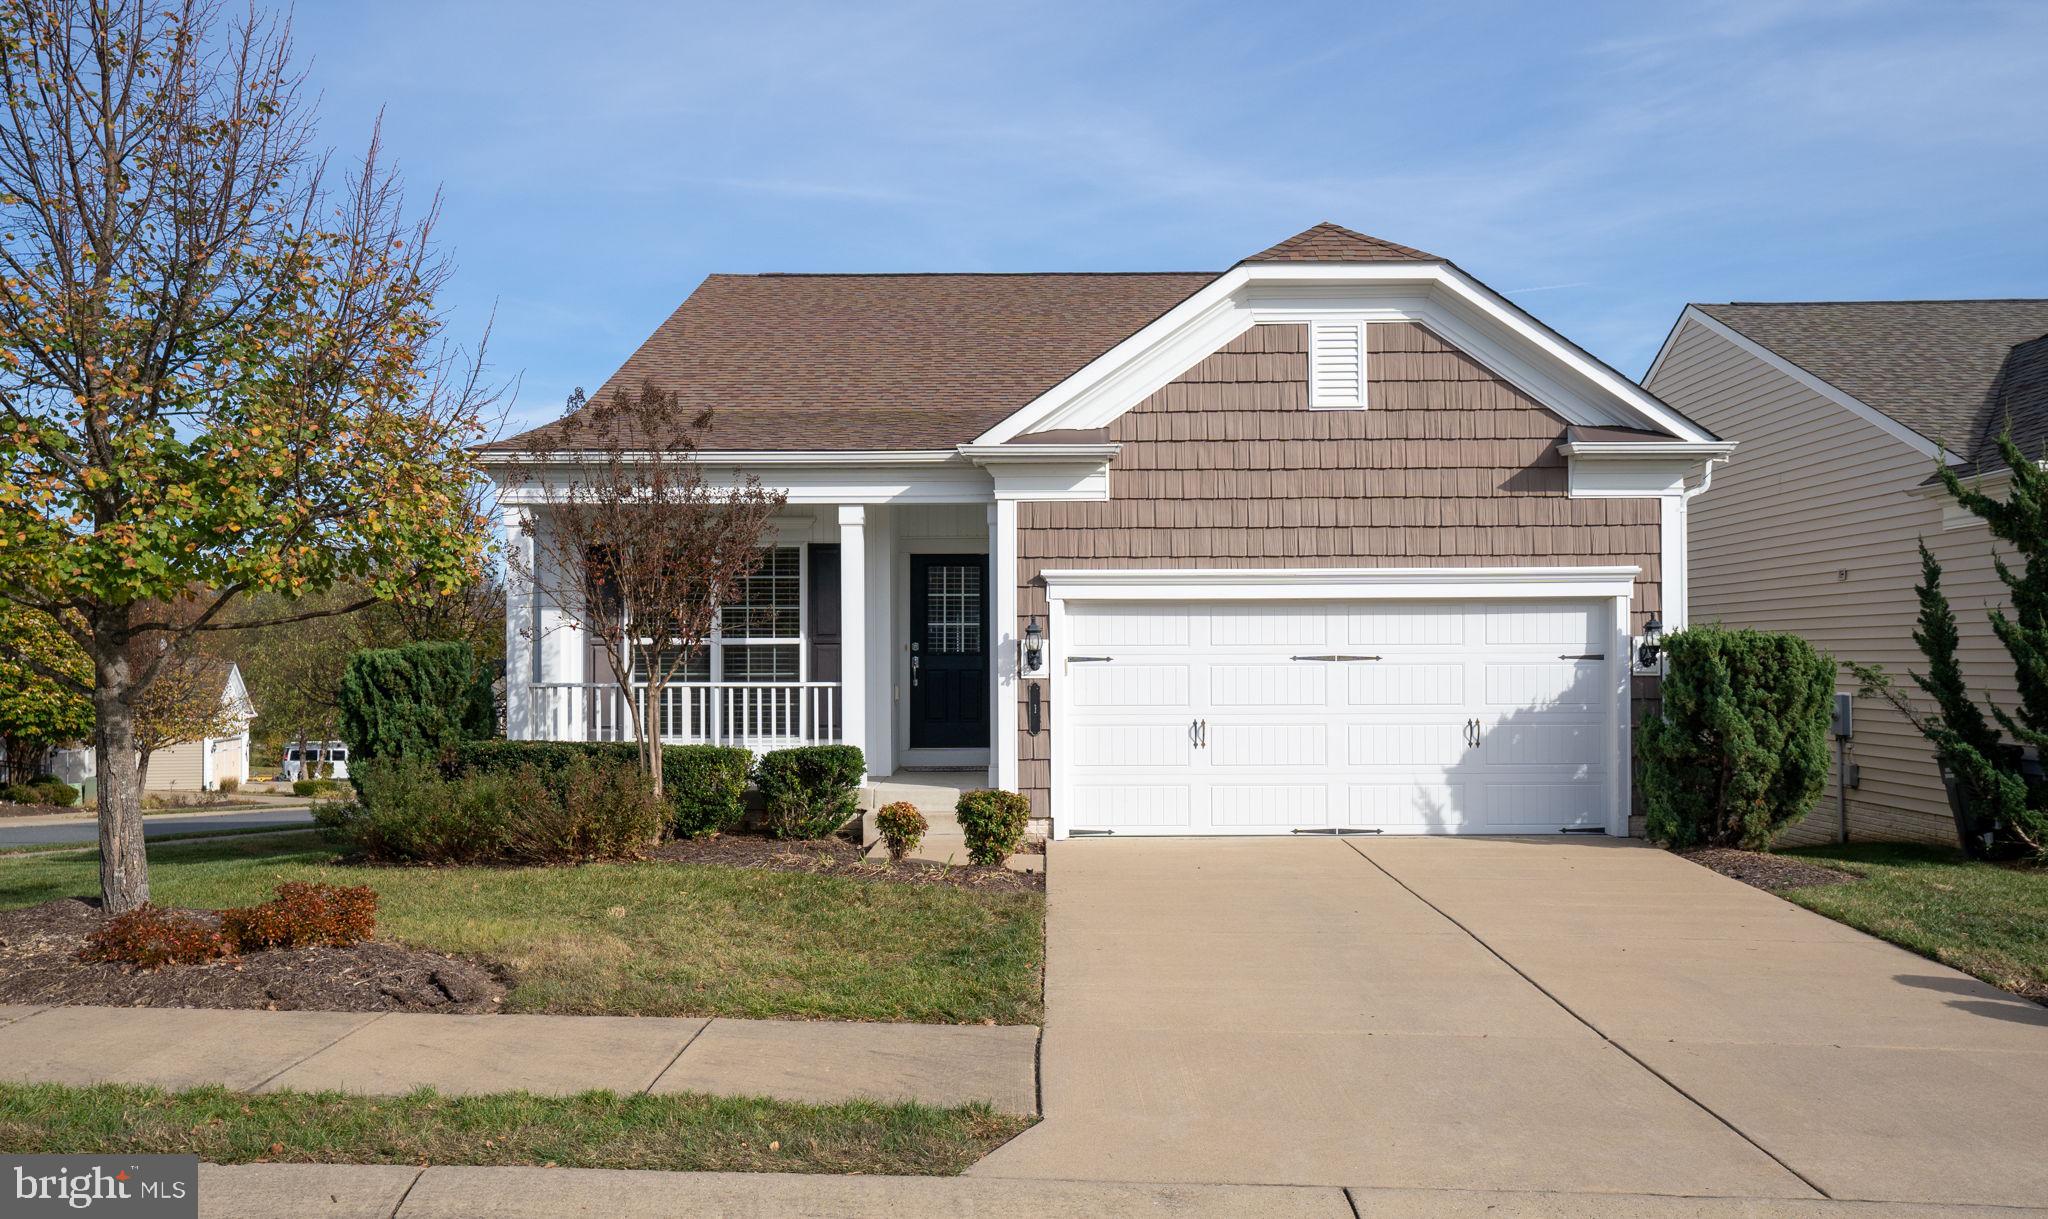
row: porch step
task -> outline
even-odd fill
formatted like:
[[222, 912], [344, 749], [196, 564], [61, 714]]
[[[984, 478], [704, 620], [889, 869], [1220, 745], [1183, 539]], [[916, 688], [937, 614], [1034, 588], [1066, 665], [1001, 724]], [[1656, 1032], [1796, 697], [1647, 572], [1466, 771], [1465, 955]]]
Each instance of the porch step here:
[[903, 771], [887, 776], [871, 777], [862, 791], [862, 809], [870, 813], [889, 803], [909, 802], [930, 818], [935, 812], [951, 815], [962, 792], [987, 787], [987, 772], [983, 767], [970, 770], [921, 771]]

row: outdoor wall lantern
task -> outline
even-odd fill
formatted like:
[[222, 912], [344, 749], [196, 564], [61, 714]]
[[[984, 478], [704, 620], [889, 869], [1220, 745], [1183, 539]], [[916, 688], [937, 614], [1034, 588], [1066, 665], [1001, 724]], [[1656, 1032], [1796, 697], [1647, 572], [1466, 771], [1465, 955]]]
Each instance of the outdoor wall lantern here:
[[1035, 615], [1029, 619], [1021, 646], [1021, 669], [1026, 676], [1042, 674], [1044, 666], [1044, 634]]
[[1662, 651], [1660, 642], [1663, 628], [1660, 618], [1653, 614], [1645, 624], [1643, 638], [1638, 647], [1637, 657], [1639, 666], [1646, 669], [1657, 667]]

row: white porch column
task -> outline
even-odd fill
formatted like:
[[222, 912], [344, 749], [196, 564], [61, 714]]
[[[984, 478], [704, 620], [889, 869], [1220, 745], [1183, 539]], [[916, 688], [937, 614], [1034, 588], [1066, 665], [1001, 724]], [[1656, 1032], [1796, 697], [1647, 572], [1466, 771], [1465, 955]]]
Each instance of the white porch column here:
[[1001, 790], [1017, 791], [1020, 780], [1018, 726], [1017, 647], [1018, 557], [1016, 500], [999, 498], [989, 505], [990, 549], [992, 692], [990, 785]]
[[505, 509], [506, 547], [518, 559], [506, 566], [507, 597], [505, 670], [506, 734], [509, 739], [531, 739], [537, 735], [533, 714], [531, 685], [537, 680], [534, 634], [538, 624], [535, 589], [523, 573], [531, 570], [535, 547], [526, 530], [531, 510], [521, 506]]
[[865, 508], [860, 505], [840, 505], [838, 511], [841, 635], [841, 741], [861, 747], [872, 765], [875, 749], [867, 731], [868, 630], [866, 622], [867, 588], [867, 549], [865, 533]]

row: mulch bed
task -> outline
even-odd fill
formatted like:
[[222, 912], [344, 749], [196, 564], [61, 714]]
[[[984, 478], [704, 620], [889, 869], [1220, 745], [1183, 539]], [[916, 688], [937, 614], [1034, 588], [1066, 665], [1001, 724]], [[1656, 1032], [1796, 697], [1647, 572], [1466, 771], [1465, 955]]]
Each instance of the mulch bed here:
[[[0, 913], [0, 1003], [374, 1012], [440, 1012], [468, 1014], [495, 1012], [509, 987], [499, 971], [471, 960], [380, 941], [370, 941], [348, 948], [320, 947], [264, 950], [217, 962], [169, 966], [152, 972], [114, 963], [79, 961], [76, 955], [87, 935], [106, 919], [94, 901], [63, 899]], [[217, 920], [214, 911], [190, 911], [199, 918]]]
[[36, 817], [56, 815], [82, 815], [89, 811], [76, 807], [67, 807], [50, 804], [0, 803], [0, 818], [23, 817]]
[[1778, 855], [1728, 848], [1702, 848], [1679, 853], [1684, 857], [1709, 869], [1767, 891], [1773, 891], [1802, 887], [1850, 883], [1860, 879], [1849, 873]]
[[782, 841], [755, 834], [734, 833], [667, 842], [647, 853], [647, 858], [660, 861], [833, 875], [880, 882], [947, 886], [991, 892], [1044, 892], [1045, 874], [916, 860], [897, 862], [864, 859], [858, 846], [842, 839]]

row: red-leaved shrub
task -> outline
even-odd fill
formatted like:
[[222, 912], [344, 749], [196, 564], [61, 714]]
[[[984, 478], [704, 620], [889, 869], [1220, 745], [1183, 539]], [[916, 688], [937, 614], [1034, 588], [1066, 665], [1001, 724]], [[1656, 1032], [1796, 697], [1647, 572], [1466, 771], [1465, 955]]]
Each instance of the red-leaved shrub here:
[[319, 944], [346, 947], [369, 938], [374, 933], [377, 895], [369, 886], [348, 887], [297, 881], [278, 884], [275, 899], [253, 906], [222, 911], [222, 935], [240, 951], [270, 948], [293, 948]]
[[89, 935], [79, 954], [81, 960], [118, 962], [154, 969], [169, 964], [197, 963], [232, 955], [235, 948], [221, 933], [188, 914], [147, 904], [112, 918]]

